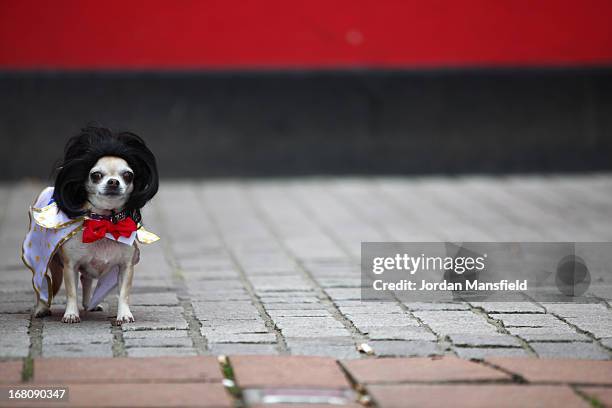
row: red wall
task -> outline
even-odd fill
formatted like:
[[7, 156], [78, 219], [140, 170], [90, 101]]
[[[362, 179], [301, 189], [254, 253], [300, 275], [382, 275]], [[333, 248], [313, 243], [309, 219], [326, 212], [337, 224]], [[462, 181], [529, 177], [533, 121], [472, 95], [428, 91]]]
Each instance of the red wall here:
[[389, 0], [385, 1], [333, 0], [178, 0], [174, 1], [144, 0], [99, 1], [79, 0], [34, 1], [30, 0], [0, 0], [0, 69], [187, 69], [210, 68], [335, 68], [353, 67], [396, 68], [486, 66], [612, 66], [612, 0]]

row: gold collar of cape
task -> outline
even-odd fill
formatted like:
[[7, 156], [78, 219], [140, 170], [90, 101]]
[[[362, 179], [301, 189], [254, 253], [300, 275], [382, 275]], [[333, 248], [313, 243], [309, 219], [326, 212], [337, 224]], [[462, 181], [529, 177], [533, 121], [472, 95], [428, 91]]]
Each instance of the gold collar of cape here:
[[[54, 202], [46, 206], [38, 208], [31, 206], [31, 213], [37, 225], [49, 229], [61, 229], [73, 224], [80, 223], [82, 224], [86, 217], [81, 217], [65, 220], [58, 220], [60, 212], [55, 202]], [[147, 230], [141, 225], [139, 224], [136, 237], [138, 241], [143, 244], [148, 244], [156, 242], [160, 239], [157, 235]]]

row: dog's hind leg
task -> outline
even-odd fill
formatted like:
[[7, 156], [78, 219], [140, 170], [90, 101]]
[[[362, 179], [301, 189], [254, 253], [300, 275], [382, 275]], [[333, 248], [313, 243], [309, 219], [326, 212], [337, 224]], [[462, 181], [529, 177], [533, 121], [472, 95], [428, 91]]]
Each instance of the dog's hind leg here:
[[80, 281], [81, 281], [82, 289], [82, 305], [85, 311], [86, 310], [88, 309], [89, 303], [91, 296], [91, 292], [92, 284], [93, 280], [91, 278], [84, 276], [86, 275], [81, 274]]
[[[93, 279], [87, 277], [82, 274], [80, 279], [82, 287], [82, 305], [84, 310], [88, 310], [92, 292], [91, 291], [93, 283]], [[102, 311], [104, 310], [101, 305], [97, 305], [92, 311]]]
[[38, 299], [33, 313], [34, 317], [38, 318], [50, 315], [51, 313], [50, 309], [46, 302], [42, 301], [43, 300]]

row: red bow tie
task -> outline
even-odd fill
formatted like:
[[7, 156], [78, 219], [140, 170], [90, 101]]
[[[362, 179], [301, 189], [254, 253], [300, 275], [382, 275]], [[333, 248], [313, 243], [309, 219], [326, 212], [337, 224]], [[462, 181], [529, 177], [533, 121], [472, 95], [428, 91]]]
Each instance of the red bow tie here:
[[82, 241], [85, 243], [91, 243], [104, 238], [107, 233], [110, 233], [116, 240], [121, 236], [126, 237], [130, 237], [133, 232], [137, 230], [137, 226], [133, 219], [128, 217], [115, 224], [108, 220], [103, 219], [99, 220], [91, 219], [85, 219], [84, 224], [83, 237]]

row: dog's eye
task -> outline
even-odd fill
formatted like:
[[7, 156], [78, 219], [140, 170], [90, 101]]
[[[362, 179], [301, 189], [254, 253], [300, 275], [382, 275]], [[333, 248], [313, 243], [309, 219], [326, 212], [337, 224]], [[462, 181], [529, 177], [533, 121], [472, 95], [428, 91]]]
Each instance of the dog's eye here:
[[130, 183], [133, 179], [133, 173], [128, 171], [125, 171], [122, 176], [126, 183]]
[[91, 181], [94, 183], [99, 183], [103, 176], [101, 172], [100, 172], [97, 171], [90, 174]]

